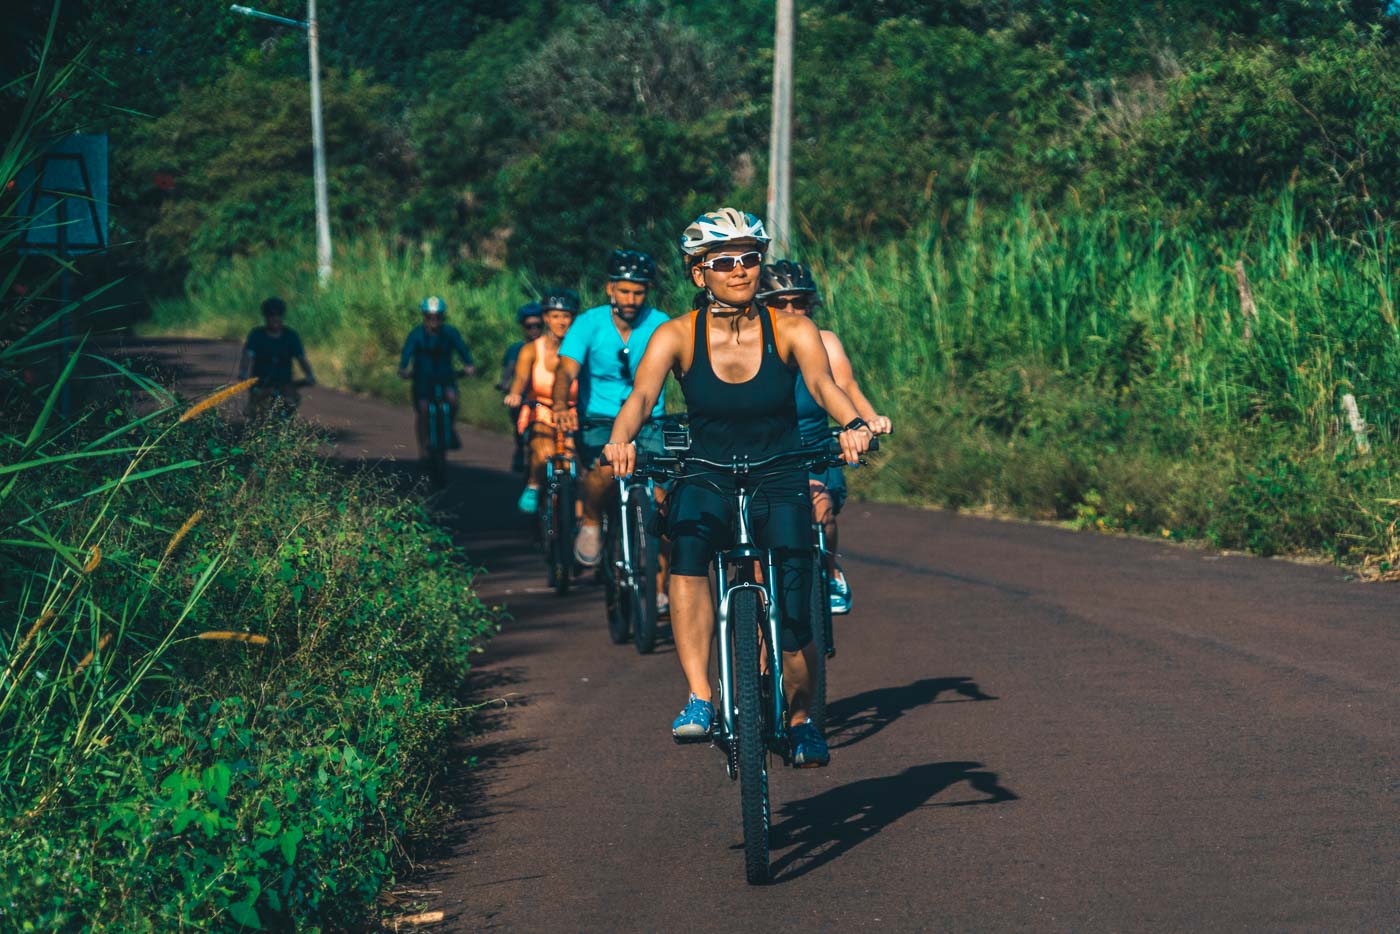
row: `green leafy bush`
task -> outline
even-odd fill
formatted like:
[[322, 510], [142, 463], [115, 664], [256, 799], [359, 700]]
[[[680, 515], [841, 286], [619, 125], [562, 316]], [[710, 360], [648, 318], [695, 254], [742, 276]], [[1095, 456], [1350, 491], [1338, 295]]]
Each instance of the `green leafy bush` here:
[[496, 618], [472, 593], [470, 565], [418, 503], [371, 474], [347, 475], [316, 457], [316, 440], [295, 424], [243, 433], [207, 414], [182, 425], [170, 413], [119, 427], [103, 445], [89, 440], [71, 457], [73, 432], [44, 432], [18, 468], [0, 501], [0, 602], [11, 625], [0, 633], [0, 867], [0, 917], [5, 927], [63, 928], [80, 922], [126, 930], [350, 924], [361, 918], [394, 869], [403, 840], [432, 816], [426, 789], [445, 761], [446, 736], [462, 719], [456, 704], [471, 654]]

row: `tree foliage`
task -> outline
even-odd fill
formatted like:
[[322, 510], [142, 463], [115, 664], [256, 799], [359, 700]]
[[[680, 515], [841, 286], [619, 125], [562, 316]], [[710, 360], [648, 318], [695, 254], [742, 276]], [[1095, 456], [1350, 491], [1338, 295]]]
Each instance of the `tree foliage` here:
[[[1314, 225], [1341, 229], [1387, 217], [1400, 185], [1383, 156], [1391, 147], [1392, 90], [1400, 77], [1395, 18], [1385, 0], [1161, 0], [1133, 5], [1107, 0], [807, 0], [798, 25], [793, 158], [796, 212], [810, 233], [898, 237], [930, 218], [956, 222], [974, 198], [982, 211], [1002, 213], [1024, 199], [1088, 198], [1133, 217], [1198, 218], [1227, 229], [1254, 223], [1289, 185]], [[663, 248], [689, 211], [728, 200], [761, 210], [767, 154], [772, 9], [707, 0], [428, 2], [408, 6], [383, 0], [322, 0], [323, 55], [331, 74], [371, 75], [346, 80], [330, 146], [338, 223], [376, 226], [443, 246], [467, 263], [524, 264], [549, 277], [579, 274], [607, 244], [627, 241]], [[111, 128], [121, 209], [113, 213], [148, 249], [149, 264], [168, 273], [257, 249], [306, 223], [304, 48], [298, 34], [211, 11], [188, 0], [116, 0], [84, 7], [76, 32], [99, 49], [90, 118]], [[154, 196], [150, 178], [173, 165], [179, 170], [179, 194]], [[205, 126], [208, 140], [185, 150], [181, 127]], [[136, 124], [114, 105], [153, 114]], [[284, 105], [252, 100], [268, 92]]]

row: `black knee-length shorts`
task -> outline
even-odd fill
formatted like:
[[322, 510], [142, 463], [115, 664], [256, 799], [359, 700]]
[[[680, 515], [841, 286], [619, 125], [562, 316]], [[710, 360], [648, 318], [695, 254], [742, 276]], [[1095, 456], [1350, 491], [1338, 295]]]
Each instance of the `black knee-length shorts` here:
[[[775, 550], [780, 572], [779, 595], [782, 623], [782, 650], [789, 653], [805, 647], [812, 639], [809, 607], [812, 578], [812, 518], [807, 471], [797, 470], [764, 478], [751, 501], [749, 513], [750, 530], [756, 546]], [[666, 527], [671, 541], [670, 573], [685, 576], [706, 576], [716, 551], [733, 546], [737, 532], [737, 499], [732, 492], [735, 480], [725, 474], [679, 480], [668, 498]]]

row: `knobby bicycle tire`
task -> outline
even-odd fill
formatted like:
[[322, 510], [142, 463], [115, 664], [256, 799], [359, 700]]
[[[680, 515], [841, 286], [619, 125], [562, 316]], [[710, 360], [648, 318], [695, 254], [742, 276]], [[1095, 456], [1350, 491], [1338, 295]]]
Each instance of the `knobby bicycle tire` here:
[[614, 644], [625, 644], [630, 637], [629, 604], [628, 596], [624, 591], [620, 566], [622, 559], [622, 530], [616, 519], [609, 515], [605, 520], [605, 548], [603, 566], [605, 589], [605, 599], [609, 636]]
[[575, 507], [572, 478], [566, 473], [560, 473], [557, 478], [557, 485], [554, 492], [555, 502], [553, 506], [554, 535], [551, 551], [551, 577], [556, 594], [562, 596], [568, 592], [572, 579], [573, 557], [572, 551], [573, 539], [572, 533]]
[[736, 740], [739, 752], [739, 773], [746, 877], [749, 884], [763, 884], [770, 880], [769, 851], [769, 804], [766, 763], [767, 751], [765, 721], [760, 684], [760, 646], [759, 635], [760, 605], [756, 592], [747, 589], [736, 591], [731, 600], [731, 630], [735, 651]]
[[650, 654], [655, 648], [657, 628], [656, 584], [659, 542], [648, 530], [653, 502], [645, 493], [638, 492], [629, 499], [626, 519], [635, 547], [632, 557], [633, 580], [635, 584], [630, 593], [631, 617], [635, 646], [639, 654]]
[[820, 552], [814, 551], [809, 617], [812, 629], [814, 664], [810, 672], [811, 696], [808, 709], [808, 716], [819, 731], [825, 731], [828, 688], [827, 663], [831, 646], [829, 582], [824, 557]]

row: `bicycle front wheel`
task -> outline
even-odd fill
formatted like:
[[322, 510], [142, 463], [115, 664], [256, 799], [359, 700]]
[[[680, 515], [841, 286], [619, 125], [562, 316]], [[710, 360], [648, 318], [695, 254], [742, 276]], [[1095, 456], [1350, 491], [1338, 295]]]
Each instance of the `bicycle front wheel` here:
[[551, 556], [551, 578], [555, 593], [561, 596], [567, 594], [572, 580], [573, 562], [573, 533], [575, 506], [573, 481], [567, 472], [560, 472], [557, 477], [557, 483], [553, 492], [554, 500], [552, 504], [553, 520]]
[[820, 551], [813, 551], [812, 585], [810, 591], [809, 619], [811, 623], [815, 662], [810, 672], [811, 694], [808, 715], [818, 729], [825, 732], [828, 688], [827, 661], [833, 655], [829, 587], [829, 578], [824, 557]]
[[616, 518], [610, 514], [605, 518], [603, 574], [605, 586], [605, 603], [610, 638], [614, 644], [623, 644], [630, 638], [630, 607], [629, 598], [622, 583], [623, 577], [622, 531]]
[[770, 880], [769, 851], [769, 810], [766, 731], [761, 688], [759, 625], [761, 608], [757, 594], [746, 588], [735, 593], [731, 601], [732, 622], [731, 631], [734, 644], [735, 672], [736, 723], [746, 877], [749, 884], [763, 884]]
[[640, 654], [650, 654], [655, 648], [657, 629], [657, 605], [656, 582], [658, 570], [659, 539], [648, 531], [652, 511], [655, 507], [654, 502], [645, 494], [636, 494], [629, 500], [626, 519], [633, 544], [632, 558], [633, 586], [630, 593], [631, 611], [635, 647]]

